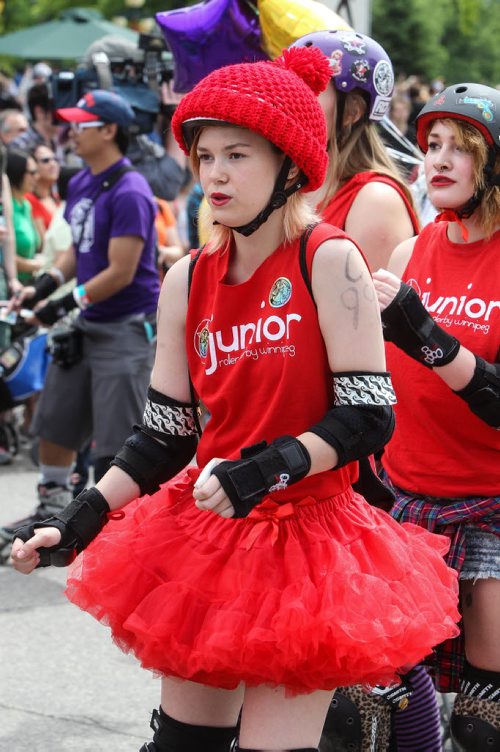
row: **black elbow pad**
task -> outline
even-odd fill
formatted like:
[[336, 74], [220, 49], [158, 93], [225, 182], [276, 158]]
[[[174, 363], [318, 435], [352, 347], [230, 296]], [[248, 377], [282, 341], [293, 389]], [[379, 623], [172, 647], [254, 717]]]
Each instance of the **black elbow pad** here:
[[381, 450], [392, 435], [395, 423], [392, 405], [397, 403], [389, 372], [355, 372], [333, 373], [334, 395], [334, 405], [320, 421], [307, 430], [316, 434], [336, 450], [338, 457], [337, 468]]
[[323, 419], [307, 430], [316, 434], [336, 450], [339, 460], [336, 467], [340, 467], [381, 450], [390, 439], [394, 430], [395, 422], [393, 408], [389, 405], [344, 405], [334, 407], [325, 415]]
[[500, 429], [500, 365], [488, 363], [476, 355], [476, 366], [473, 377], [466, 387], [454, 393], [466, 402], [472, 412], [488, 425], [496, 429]]
[[134, 427], [134, 433], [126, 440], [124, 445], [110, 464], [119, 467], [131, 477], [139, 486], [141, 494], [151, 494], [158, 490], [161, 484], [169, 480], [187, 465], [195, 454], [198, 436], [195, 418], [195, 409], [191, 404], [180, 402], [161, 393], [150, 386], [142, 424]]

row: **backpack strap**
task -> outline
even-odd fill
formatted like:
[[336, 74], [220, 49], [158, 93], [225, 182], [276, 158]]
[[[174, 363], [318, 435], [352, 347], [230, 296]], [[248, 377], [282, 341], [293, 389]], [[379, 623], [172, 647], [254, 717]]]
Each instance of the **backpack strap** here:
[[[321, 243], [329, 239], [342, 238], [348, 237], [345, 232], [333, 226], [323, 222], [319, 222], [308, 225], [301, 237], [300, 241], [299, 256], [299, 262], [302, 276], [305, 284], [315, 305], [316, 305], [313, 292], [311, 279], [312, 273], [312, 265], [315, 251]], [[310, 242], [314, 232], [314, 242]]]
[[[188, 368], [188, 377], [191, 401], [194, 409], [193, 411], [195, 424], [199, 436], [202, 436], [202, 428], [199, 419], [201, 413], [200, 402], [196, 395]], [[191, 254], [188, 272], [188, 302], [191, 289], [193, 275], [196, 264], [205, 246], [203, 246]]]

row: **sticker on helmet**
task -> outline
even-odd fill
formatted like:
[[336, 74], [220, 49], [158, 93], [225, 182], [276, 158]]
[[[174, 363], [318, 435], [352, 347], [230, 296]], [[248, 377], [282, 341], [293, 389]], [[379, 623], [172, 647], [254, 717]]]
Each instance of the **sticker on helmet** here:
[[355, 54], [362, 55], [366, 54], [366, 42], [362, 39], [358, 37], [355, 33], [346, 33], [339, 35], [341, 41], [346, 51], [350, 52]]
[[389, 108], [390, 102], [390, 98], [386, 98], [377, 96], [374, 102], [371, 113], [371, 119], [375, 120], [379, 120], [383, 119]]
[[369, 74], [371, 69], [369, 64], [366, 59], [360, 59], [353, 62], [350, 69], [351, 74], [354, 79], [360, 83], [367, 83]]
[[471, 104], [480, 110], [482, 118], [489, 123], [494, 121], [494, 117], [495, 105], [491, 100], [484, 98], [465, 96], [464, 98], [459, 100], [459, 104]]
[[376, 65], [374, 70], [373, 77], [374, 87], [377, 93], [385, 97], [391, 96], [394, 86], [394, 75], [391, 64], [386, 60], [380, 60]]
[[344, 53], [340, 50], [334, 50], [331, 54], [329, 61], [332, 71], [332, 77], [340, 76], [342, 72], [342, 60]]

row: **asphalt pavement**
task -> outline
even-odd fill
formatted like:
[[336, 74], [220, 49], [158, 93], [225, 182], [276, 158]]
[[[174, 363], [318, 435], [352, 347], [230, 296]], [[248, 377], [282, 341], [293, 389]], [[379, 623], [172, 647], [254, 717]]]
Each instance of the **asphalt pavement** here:
[[[53, 568], [38, 570], [28, 576], [19, 574], [9, 566], [0, 566], [0, 752], [99, 752], [137, 752], [145, 740], [152, 738], [149, 723], [152, 710], [159, 702], [161, 682], [150, 673], [142, 669], [132, 656], [124, 655], [111, 641], [109, 630], [68, 602], [64, 595], [66, 570]], [[30, 512], [36, 505], [37, 471], [24, 449], [11, 466], [0, 466], [0, 524], [5, 524]]]

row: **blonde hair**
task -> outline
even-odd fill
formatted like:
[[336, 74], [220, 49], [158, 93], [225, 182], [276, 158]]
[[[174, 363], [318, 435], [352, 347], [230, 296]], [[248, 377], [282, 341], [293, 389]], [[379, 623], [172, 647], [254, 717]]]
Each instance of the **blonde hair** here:
[[[437, 118], [429, 123], [426, 130], [426, 138], [432, 126], [437, 120], [453, 130], [458, 146], [471, 155], [473, 160], [473, 175], [474, 191], [484, 191], [479, 207], [475, 211], [481, 227], [487, 238], [491, 236], [500, 222], [500, 186], [486, 186], [484, 168], [487, 163], [489, 152], [488, 145], [480, 131], [473, 125], [467, 122], [453, 118]], [[496, 175], [500, 174], [500, 155], [497, 154], [493, 170]]]
[[360, 172], [373, 171], [391, 178], [398, 183], [413, 209], [414, 201], [411, 193], [396, 165], [389, 155], [373, 123], [366, 119], [367, 104], [362, 94], [352, 90], [346, 96], [344, 115], [360, 107], [364, 115], [361, 119], [347, 126], [343, 127], [338, 135], [336, 131], [338, 91], [336, 94], [328, 145], [329, 165], [325, 183], [326, 189], [325, 195], [321, 203], [320, 209], [324, 209], [341, 186], [345, 182]]
[[[288, 199], [283, 208], [283, 240], [290, 243], [300, 236], [308, 225], [319, 221], [319, 217], [302, 192], [295, 192]], [[234, 232], [231, 228], [221, 224], [214, 224], [213, 216], [208, 202], [203, 199], [198, 216], [198, 223], [199, 237], [206, 239], [206, 253], [213, 253], [216, 249], [226, 248], [233, 236]], [[197, 153], [197, 145], [200, 129], [190, 150], [190, 157], [194, 175], [199, 179], [199, 159]], [[281, 153], [278, 148], [271, 144], [275, 150]]]

